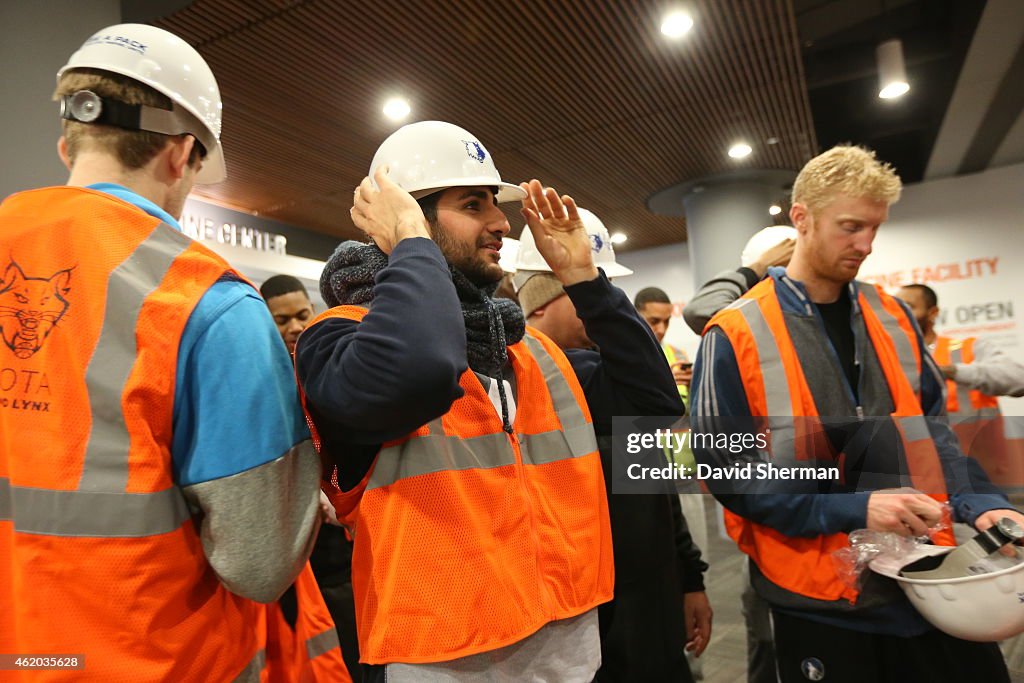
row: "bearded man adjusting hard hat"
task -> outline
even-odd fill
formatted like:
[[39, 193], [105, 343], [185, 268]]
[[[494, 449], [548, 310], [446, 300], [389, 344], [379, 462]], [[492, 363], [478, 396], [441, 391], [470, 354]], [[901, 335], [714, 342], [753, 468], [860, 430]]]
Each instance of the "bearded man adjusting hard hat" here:
[[[510, 680], [592, 681], [601, 659], [596, 606], [611, 599], [613, 579], [610, 527], [596, 435], [610, 432], [611, 415], [602, 413], [616, 388], [599, 377], [635, 373], [630, 363], [605, 357], [579, 366], [543, 334], [527, 330], [521, 311], [511, 300], [491, 298], [503, 271], [498, 256], [509, 225], [497, 203], [519, 200], [542, 255], [584, 317], [643, 332], [643, 321], [610, 303], [618, 296], [594, 262], [590, 241], [574, 201], [535, 181], [517, 186], [503, 182], [485, 145], [469, 131], [444, 122], [421, 122], [400, 128], [380, 145], [367, 177], [354, 193], [353, 221], [373, 239], [373, 244], [343, 243], [330, 259], [320, 282], [324, 300], [334, 308], [318, 317], [297, 341], [296, 362], [306, 407], [330, 467], [326, 490], [342, 520], [354, 528], [353, 580], [362, 661], [369, 665], [369, 680], [419, 681], [435, 677], [459, 681]], [[650, 386], [639, 388], [645, 413], [681, 412], [667, 369], [652, 368]]]

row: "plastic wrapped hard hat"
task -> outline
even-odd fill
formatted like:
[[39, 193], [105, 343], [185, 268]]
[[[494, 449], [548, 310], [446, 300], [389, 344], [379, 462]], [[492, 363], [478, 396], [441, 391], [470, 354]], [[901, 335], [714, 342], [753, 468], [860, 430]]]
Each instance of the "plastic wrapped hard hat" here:
[[[878, 573], [896, 580], [918, 612], [935, 627], [952, 636], [970, 641], [987, 642], [1002, 640], [1024, 632], [1024, 552], [1018, 548], [1016, 559], [995, 555], [989, 558], [994, 572], [948, 579], [928, 580], [902, 577], [898, 570], [907, 563], [907, 557], [894, 562], [891, 558], [878, 558], [871, 563], [871, 568]], [[952, 551], [953, 547], [921, 546], [920, 551], [927, 554], [940, 554]]]
[[[119, 24], [102, 29], [86, 40], [57, 74], [58, 80], [67, 71], [79, 68], [97, 69], [123, 75], [148, 86], [172, 99], [174, 109], [169, 115], [153, 117], [156, 124], [144, 126], [143, 130], [175, 135], [185, 133], [195, 136], [206, 149], [207, 154], [195, 183], [216, 183], [226, 178], [226, 168], [220, 140], [222, 116], [222, 101], [214, 75], [200, 54], [181, 38], [163, 29], [142, 24]], [[146, 112], [159, 115], [161, 111]], [[141, 122], [147, 122], [145, 113]]]
[[764, 227], [750, 238], [744, 248], [741, 255], [741, 265], [747, 267], [756, 261], [762, 253], [788, 239], [797, 239], [797, 232], [794, 227], [783, 225]]
[[[591, 242], [592, 251], [595, 265], [602, 268], [609, 278], [631, 275], [633, 271], [617, 263], [608, 230], [597, 216], [587, 209], [579, 208], [579, 213]], [[521, 234], [515, 272], [524, 274], [516, 276], [516, 288], [520, 288], [531, 273], [552, 271], [538, 250], [531, 230], [527, 225]]]
[[521, 201], [527, 194], [516, 185], [503, 182], [488, 151], [471, 133], [453, 124], [437, 121], [422, 121], [403, 126], [389, 136], [379, 147], [372, 161], [369, 174], [372, 179], [379, 166], [388, 165], [391, 179], [417, 199], [451, 187], [489, 186], [497, 188], [497, 202]]

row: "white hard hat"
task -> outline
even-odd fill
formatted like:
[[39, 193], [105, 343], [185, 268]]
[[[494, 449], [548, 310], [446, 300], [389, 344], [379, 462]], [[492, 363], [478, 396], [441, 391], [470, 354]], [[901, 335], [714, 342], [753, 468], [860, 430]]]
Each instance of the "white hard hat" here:
[[763, 228], [752, 236], [748, 241], [741, 254], [741, 265], [745, 267], [749, 266], [753, 263], [767, 250], [788, 239], [796, 239], [797, 233], [794, 227], [783, 225], [776, 225]]
[[519, 240], [505, 236], [502, 240], [502, 245], [499, 251], [500, 258], [499, 262], [504, 272], [510, 274], [515, 273], [517, 259], [519, 248]]
[[[1024, 607], [1019, 596], [1024, 593], [1024, 553], [1018, 548], [1016, 561], [995, 554], [989, 561], [1005, 568], [993, 572], [948, 579], [913, 579], [901, 576], [898, 571], [911, 558], [880, 557], [870, 563], [872, 570], [897, 581], [912, 604], [924, 618], [937, 628], [952, 636], [966, 640], [982, 642], [999, 641], [1024, 632]], [[952, 547], [920, 546], [918, 550], [927, 555], [937, 555], [952, 551]]]
[[140, 129], [172, 135], [187, 133], [195, 136], [208, 152], [196, 179], [196, 183], [214, 183], [225, 179], [226, 172], [223, 152], [220, 141], [222, 114], [222, 103], [218, 86], [211, 70], [199, 53], [181, 38], [163, 29], [143, 24], [120, 24], [100, 30], [84, 42], [57, 74], [58, 81], [66, 71], [78, 68], [98, 69], [122, 75], [144, 84], [169, 97], [174, 104], [171, 112], [149, 107], [142, 108]]
[[[617, 263], [608, 230], [597, 216], [587, 209], [579, 208], [579, 213], [590, 239], [595, 265], [601, 267], [609, 278], [631, 275], [633, 271]], [[518, 274], [513, 280], [517, 290], [529, 277], [537, 272], [552, 272], [550, 268], [538, 250], [531, 230], [527, 225], [521, 235], [515, 270]]]
[[369, 176], [373, 177], [379, 166], [388, 165], [391, 179], [417, 199], [451, 187], [489, 186], [497, 188], [497, 202], [520, 201], [527, 195], [520, 187], [502, 181], [489, 152], [471, 133], [450, 123], [435, 121], [423, 121], [403, 126], [388, 137], [379, 147], [372, 161]]

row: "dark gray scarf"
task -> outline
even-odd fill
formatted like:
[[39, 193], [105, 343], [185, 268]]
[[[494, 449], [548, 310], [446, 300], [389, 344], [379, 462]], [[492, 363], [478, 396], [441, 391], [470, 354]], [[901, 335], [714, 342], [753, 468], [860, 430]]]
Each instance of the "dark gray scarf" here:
[[[492, 298], [498, 283], [481, 287], [473, 284], [463, 273], [448, 265], [461, 305], [466, 331], [468, 365], [476, 372], [497, 379], [502, 410], [503, 428], [510, 433], [512, 429], [508, 419], [507, 400], [503, 381], [503, 369], [508, 360], [507, 347], [520, 341], [525, 333], [525, 320], [521, 309], [511, 300]], [[376, 245], [347, 241], [339, 245], [328, 261], [320, 279], [321, 295], [328, 306], [357, 305], [369, 307], [372, 300], [375, 276], [388, 264], [388, 257]]]

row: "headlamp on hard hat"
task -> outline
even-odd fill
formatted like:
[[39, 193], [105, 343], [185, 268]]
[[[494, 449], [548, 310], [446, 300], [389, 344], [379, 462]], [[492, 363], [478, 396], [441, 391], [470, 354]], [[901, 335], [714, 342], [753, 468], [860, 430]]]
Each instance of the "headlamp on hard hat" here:
[[64, 96], [61, 100], [61, 118], [87, 123], [95, 122], [101, 115], [103, 108], [103, 103], [101, 98], [91, 91], [87, 90], [81, 90], [69, 96]]
[[213, 140], [202, 140], [209, 134], [195, 132], [197, 127], [188, 125], [183, 119], [190, 118], [186, 112], [174, 109], [168, 110], [137, 104], [129, 104], [115, 99], [102, 97], [90, 90], [80, 90], [61, 98], [61, 118], [87, 124], [108, 125], [129, 130], [135, 130], [159, 133], [169, 135], [192, 135], [196, 140], [201, 158], [205, 158], [208, 149], [212, 148]]

